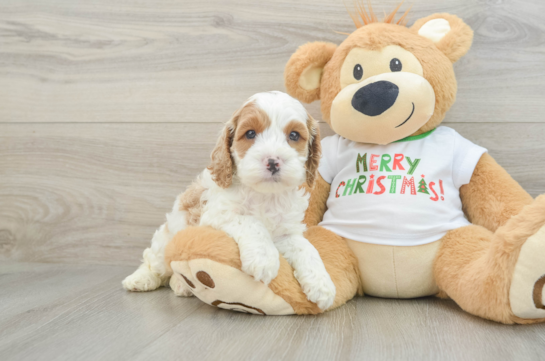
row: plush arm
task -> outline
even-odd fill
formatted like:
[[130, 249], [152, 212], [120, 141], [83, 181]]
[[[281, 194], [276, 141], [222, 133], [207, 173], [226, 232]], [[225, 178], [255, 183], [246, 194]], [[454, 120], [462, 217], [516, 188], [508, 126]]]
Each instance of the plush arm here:
[[329, 196], [330, 190], [330, 185], [323, 179], [319, 173], [318, 174], [314, 184], [313, 188], [308, 190], [311, 194], [308, 208], [305, 215], [304, 222], [308, 228], [316, 225], [322, 221], [323, 216], [327, 209], [326, 203]]
[[486, 152], [478, 162], [470, 182], [460, 188], [460, 193], [464, 211], [469, 221], [476, 225], [480, 225], [494, 232], [498, 227], [502, 225], [513, 216], [519, 213], [523, 207], [533, 202], [533, 198]]

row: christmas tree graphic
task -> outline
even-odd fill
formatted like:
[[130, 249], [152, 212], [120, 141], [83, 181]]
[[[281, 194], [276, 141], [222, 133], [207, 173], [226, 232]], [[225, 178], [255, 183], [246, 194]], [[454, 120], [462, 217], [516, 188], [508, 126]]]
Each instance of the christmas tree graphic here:
[[427, 184], [424, 179], [424, 175], [422, 175], [422, 178], [419, 183], [418, 192], [422, 193], [429, 194], [427, 186]]

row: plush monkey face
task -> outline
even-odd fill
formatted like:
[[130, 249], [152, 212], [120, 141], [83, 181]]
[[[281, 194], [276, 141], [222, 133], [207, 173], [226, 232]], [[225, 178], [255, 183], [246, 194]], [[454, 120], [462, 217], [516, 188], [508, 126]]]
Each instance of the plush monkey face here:
[[300, 47], [287, 64], [285, 73], [286, 87], [291, 95], [305, 102], [321, 99], [322, 115], [336, 133], [346, 138], [357, 142], [387, 144], [411, 135], [423, 133], [436, 127], [443, 119], [446, 112], [454, 102], [456, 93], [456, 82], [452, 64], [469, 50], [473, 34], [470, 28], [455, 16], [447, 14], [437, 14], [417, 21], [411, 28], [389, 23], [372, 23], [360, 27], [340, 45], [319, 42], [309, 43]]

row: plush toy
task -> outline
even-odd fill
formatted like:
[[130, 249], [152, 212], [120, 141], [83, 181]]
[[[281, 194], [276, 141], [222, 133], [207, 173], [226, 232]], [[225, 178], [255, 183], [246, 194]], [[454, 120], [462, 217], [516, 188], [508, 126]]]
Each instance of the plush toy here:
[[[449, 127], [439, 126], [455, 100], [456, 80], [452, 65], [470, 49], [473, 32], [463, 21], [454, 15], [436, 14], [416, 21], [412, 27], [403, 26], [406, 13], [396, 23], [394, 11], [380, 23], [373, 13], [360, 6], [352, 17], [358, 28], [339, 45], [315, 41], [301, 46], [288, 62], [285, 72], [286, 88], [291, 95], [306, 103], [321, 99], [322, 116], [337, 134], [322, 141], [322, 158], [305, 219], [308, 229], [305, 236], [318, 250], [338, 292], [332, 308], [340, 306], [359, 293], [389, 298], [409, 298], [433, 295], [452, 299], [464, 310], [474, 315], [503, 323], [532, 323], [545, 321], [545, 195], [534, 199], [482, 148], [465, 139]], [[242, 272], [236, 243], [221, 231], [193, 226], [177, 234], [166, 250], [166, 262], [183, 268], [194, 295], [211, 305], [259, 314], [313, 314], [323, 312], [307, 300], [286, 261], [282, 259], [278, 276], [267, 287]]]

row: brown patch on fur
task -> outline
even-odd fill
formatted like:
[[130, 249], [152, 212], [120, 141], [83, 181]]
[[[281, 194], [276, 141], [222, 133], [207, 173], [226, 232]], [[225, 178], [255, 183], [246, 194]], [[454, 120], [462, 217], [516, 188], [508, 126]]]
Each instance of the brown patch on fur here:
[[234, 163], [231, 152], [236, 151], [238, 156], [242, 158], [253, 143], [253, 140], [247, 139], [244, 135], [249, 130], [254, 130], [258, 133], [261, 132], [270, 125], [270, 121], [266, 113], [258, 107], [253, 102], [249, 102], [234, 113], [230, 120], [226, 123], [224, 128], [211, 155], [211, 163], [208, 167], [214, 181], [222, 188], [227, 188], [230, 186], [234, 172]]
[[518, 323], [532, 323], [543, 322], [545, 319], [522, 319], [514, 316], [510, 308], [509, 295], [512, 276], [523, 244], [545, 224], [545, 196], [540, 196], [531, 204], [524, 207], [519, 214], [514, 216], [493, 233], [484, 227], [473, 225], [450, 231], [443, 237], [443, 241], [434, 264], [434, 274], [438, 286], [464, 310], [475, 315], [488, 319], [507, 324]]
[[201, 197], [205, 189], [199, 182], [194, 182], [188, 186], [186, 190], [183, 194], [179, 196], [179, 211], [187, 211], [187, 225], [198, 225], [200, 221], [201, 213], [203, 204], [201, 201]]
[[[302, 156], [307, 156], [308, 152], [309, 139], [310, 135], [309, 133], [308, 126], [300, 121], [292, 120], [285, 126], [284, 131], [288, 144], [298, 152]], [[291, 132], [296, 131], [301, 135], [298, 141], [292, 141], [289, 137]]]
[[307, 125], [308, 131], [310, 135], [307, 142], [309, 151], [307, 156], [307, 160], [305, 165], [307, 173], [306, 182], [308, 187], [313, 188], [316, 177], [318, 173], [318, 169], [319, 163], [321, 156], [321, 140], [320, 133], [319, 124], [307, 111]]
[[232, 151], [236, 152], [239, 158], [243, 158], [248, 150], [254, 143], [256, 139], [248, 139], [245, 134], [250, 130], [255, 130], [256, 135], [261, 133], [265, 130], [270, 127], [271, 122], [266, 112], [261, 109], [252, 101], [243, 108], [240, 114], [237, 128], [235, 132], [233, 144], [231, 150]]
[[493, 232], [499, 227], [507, 222], [513, 216], [520, 213], [523, 207], [532, 203], [534, 199], [486, 152], [479, 161], [475, 169], [469, 184], [463, 185], [460, 189], [460, 194], [462, 201], [464, 212], [471, 223], [482, 226]]
[[213, 179], [217, 185], [223, 188], [228, 188], [231, 184], [234, 171], [234, 162], [231, 155], [230, 149], [233, 142], [233, 138], [240, 114], [242, 109], [238, 109], [233, 115], [230, 120], [226, 123], [222, 132], [211, 155], [211, 163], [208, 167]]
[[[362, 0], [358, 1], [354, 1], [354, 11], [352, 11], [347, 8], [347, 10], [355, 25], [356, 29], [369, 24], [378, 22], [378, 18], [375, 14], [370, 1], [368, 1], [368, 11], [365, 7], [365, 5]], [[382, 22], [384, 23], [405, 26], [407, 21], [406, 18], [410, 11], [409, 7], [396, 23], [395, 17], [399, 9], [402, 6], [403, 0], [391, 13], [385, 16]]]

